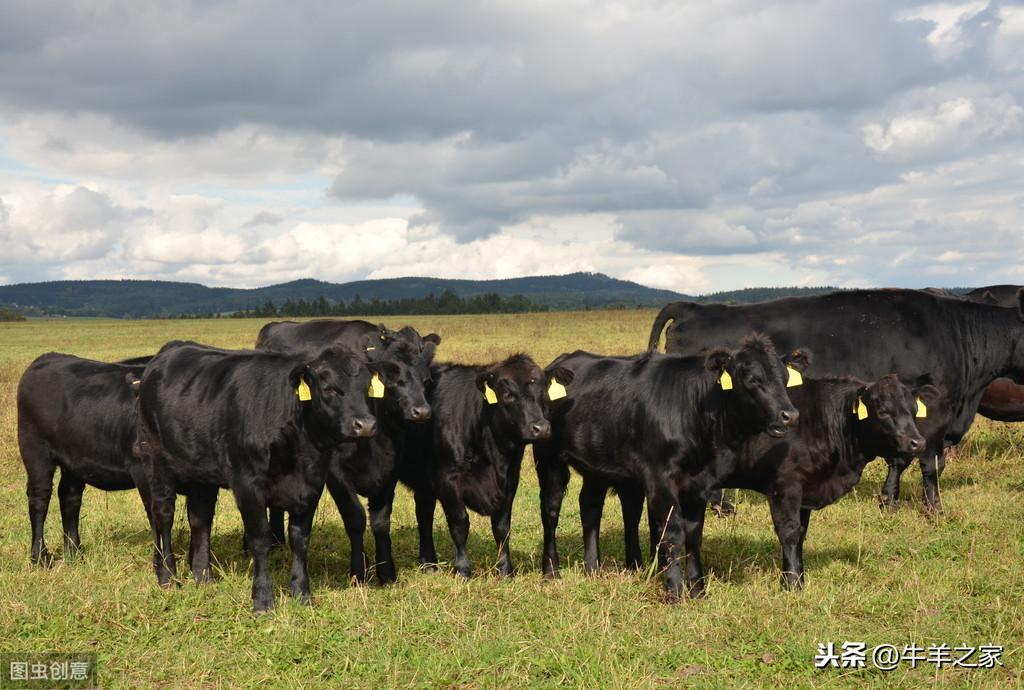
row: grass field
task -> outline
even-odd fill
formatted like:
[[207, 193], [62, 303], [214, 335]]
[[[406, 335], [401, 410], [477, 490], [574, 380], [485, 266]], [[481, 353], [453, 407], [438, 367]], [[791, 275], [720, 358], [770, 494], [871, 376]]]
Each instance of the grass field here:
[[[336, 509], [326, 498], [317, 514], [310, 554], [314, 606], [297, 606], [286, 597], [287, 561], [283, 551], [272, 560], [280, 593], [274, 614], [251, 614], [249, 561], [241, 552], [241, 522], [230, 495], [222, 493], [213, 535], [218, 581], [204, 588], [187, 581], [166, 592], [156, 587], [148, 526], [137, 493], [86, 490], [82, 515], [83, 555], [63, 562], [56, 490], [47, 524], [47, 542], [59, 560], [48, 570], [31, 567], [24, 473], [16, 442], [15, 389], [21, 373], [34, 356], [53, 350], [102, 360], [149, 354], [170, 338], [189, 338], [224, 347], [250, 347], [262, 322], [253, 320], [123, 322], [92, 320], [0, 324], [0, 652], [96, 651], [103, 687], [229, 687], [262, 684], [273, 687], [839, 687], [1024, 686], [1024, 427], [978, 422], [945, 472], [941, 486], [946, 515], [933, 521], [923, 517], [917, 468], [905, 474], [901, 511], [883, 515], [875, 505], [885, 467], [873, 462], [855, 492], [813, 516], [806, 547], [808, 587], [801, 593], [784, 592], [779, 583], [779, 551], [765, 502], [755, 494], [741, 494], [736, 518], [707, 521], [704, 556], [710, 574], [709, 597], [700, 602], [662, 603], [660, 577], [620, 572], [614, 558], [622, 558], [622, 530], [616, 502], [610, 498], [602, 536], [605, 568], [596, 578], [581, 574], [582, 547], [574, 477], [563, 511], [559, 537], [564, 567], [561, 581], [543, 582], [540, 575], [541, 536], [537, 486], [530, 458], [526, 459], [513, 519], [512, 548], [519, 576], [507, 582], [487, 573], [495, 557], [488, 520], [473, 516], [470, 550], [477, 577], [465, 585], [450, 575], [416, 572], [416, 533], [410, 494], [400, 488], [393, 523], [399, 583], [389, 588], [351, 586], [347, 580], [348, 545]], [[544, 365], [562, 351], [580, 348], [609, 353], [629, 353], [644, 347], [652, 311], [416, 318], [388, 320], [443, 334], [439, 359], [486, 362], [523, 349]], [[1005, 645], [1001, 668], [968, 670], [905, 665], [889, 673], [870, 668], [816, 670], [812, 662], [819, 642], [883, 644]], [[180, 558], [187, 545], [187, 523], [180, 498], [174, 541]], [[452, 554], [443, 514], [438, 509], [435, 533], [441, 558]]]

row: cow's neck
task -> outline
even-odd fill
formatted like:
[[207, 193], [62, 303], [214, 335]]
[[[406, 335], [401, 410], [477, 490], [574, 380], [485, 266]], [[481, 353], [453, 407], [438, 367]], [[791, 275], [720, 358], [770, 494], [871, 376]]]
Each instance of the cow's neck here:
[[497, 409], [490, 410], [485, 408], [482, 417], [482, 423], [479, 428], [475, 441], [479, 450], [488, 454], [499, 453], [506, 456], [515, 454], [517, 449], [520, 454], [525, 446], [523, 442], [518, 439], [519, 433], [514, 423], [509, 422]]

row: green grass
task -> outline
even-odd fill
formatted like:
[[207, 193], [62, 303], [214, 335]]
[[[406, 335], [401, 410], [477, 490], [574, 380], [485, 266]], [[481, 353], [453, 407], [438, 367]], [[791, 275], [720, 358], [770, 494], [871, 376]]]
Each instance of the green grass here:
[[[911, 469], [903, 481], [903, 508], [895, 515], [880, 514], [875, 499], [885, 474], [881, 462], [872, 463], [857, 491], [812, 518], [806, 550], [809, 583], [802, 593], [785, 592], [779, 585], [779, 549], [761, 496], [742, 493], [736, 518], [707, 520], [704, 555], [711, 576], [707, 601], [662, 604], [660, 577], [620, 572], [622, 529], [617, 501], [610, 496], [603, 531], [604, 571], [594, 578], [581, 574], [582, 548], [574, 477], [564, 507], [559, 537], [564, 567], [561, 581], [543, 582], [540, 573], [541, 534], [536, 480], [528, 457], [514, 513], [512, 546], [519, 576], [508, 582], [488, 574], [496, 558], [487, 520], [473, 515], [470, 551], [478, 577], [464, 585], [449, 575], [416, 572], [416, 533], [411, 497], [400, 488], [393, 523], [400, 582], [391, 588], [351, 586], [345, 577], [349, 548], [335, 508], [326, 499], [316, 517], [310, 556], [314, 605], [299, 607], [286, 596], [287, 564], [284, 552], [273, 556], [279, 608], [259, 617], [250, 612], [250, 561], [241, 552], [241, 523], [229, 494], [222, 493], [212, 542], [219, 574], [214, 585], [200, 587], [188, 582], [164, 592], [154, 582], [148, 526], [136, 493], [86, 490], [82, 516], [84, 554], [47, 570], [31, 567], [24, 474], [16, 444], [15, 388], [23, 368], [41, 352], [56, 350], [106, 360], [150, 353], [170, 338], [190, 338], [225, 347], [249, 347], [262, 321], [238, 320], [128, 322], [91, 320], [0, 324], [0, 651], [98, 651], [104, 687], [234, 687], [263, 683], [283, 687], [663, 687], [1004, 686], [1024, 684], [1020, 661], [1024, 636], [1024, 427], [979, 422], [948, 467], [941, 485], [947, 515], [931, 522], [921, 514], [919, 471]], [[543, 365], [565, 349], [628, 353], [643, 348], [653, 311], [621, 312], [389, 319], [443, 335], [440, 359], [487, 362], [524, 349]], [[1001, 669], [971, 671], [904, 666], [893, 672], [813, 669], [818, 642], [848, 640], [877, 644], [1002, 644], [1006, 648]], [[60, 524], [55, 490], [46, 532], [50, 550], [60, 555]], [[187, 544], [187, 523], [180, 500], [174, 537], [179, 556]], [[442, 559], [452, 550], [440, 509], [434, 529]]]

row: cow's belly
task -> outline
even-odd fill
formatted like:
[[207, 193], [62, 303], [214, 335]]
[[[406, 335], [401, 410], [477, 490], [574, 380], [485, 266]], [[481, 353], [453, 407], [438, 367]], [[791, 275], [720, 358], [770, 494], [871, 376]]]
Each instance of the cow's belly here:
[[987, 387], [979, 405], [978, 412], [989, 419], [1006, 422], [1019, 422], [1024, 421], [1024, 386], [1019, 385], [1007, 378], [1001, 378], [994, 381]]

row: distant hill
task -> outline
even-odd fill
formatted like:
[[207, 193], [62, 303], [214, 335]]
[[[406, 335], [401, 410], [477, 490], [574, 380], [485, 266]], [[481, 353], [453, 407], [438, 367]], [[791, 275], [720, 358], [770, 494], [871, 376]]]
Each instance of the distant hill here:
[[[671, 301], [690, 300], [706, 303], [749, 303], [791, 296], [804, 296], [835, 291], [836, 287], [751, 288], [694, 296], [648, 287], [602, 274], [581, 272], [557, 276], [541, 276], [494, 280], [464, 280], [422, 277], [413, 277], [336, 283], [305, 279], [253, 289], [210, 287], [195, 283], [132, 280], [57, 281], [0, 286], [0, 304], [31, 316], [51, 315], [137, 318], [203, 314], [223, 314], [260, 308], [272, 302], [279, 307], [288, 301], [313, 301], [323, 297], [332, 303], [344, 303], [419, 299], [432, 295], [440, 297], [447, 290], [462, 298], [496, 295], [506, 298], [521, 295], [531, 304], [555, 310], [606, 308], [660, 307]], [[961, 293], [969, 288], [951, 288], [950, 292]]]
[[574, 273], [560, 276], [542, 276], [495, 280], [463, 280], [417, 277], [358, 281], [340, 284], [306, 279], [254, 289], [214, 288], [194, 283], [130, 280], [58, 281], [0, 286], [0, 305], [9, 305], [31, 315], [99, 316], [134, 318], [186, 314], [223, 313], [254, 309], [271, 301], [279, 305], [288, 300], [315, 300], [322, 296], [331, 301], [350, 303], [358, 297], [363, 302], [375, 299], [387, 301], [438, 295], [448, 290], [463, 298], [496, 293], [505, 297], [519, 295], [538, 305], [564, 310], [618, 307], [651, 307], [686, 298], [679, 293], [651, 288], [598, 273]]

